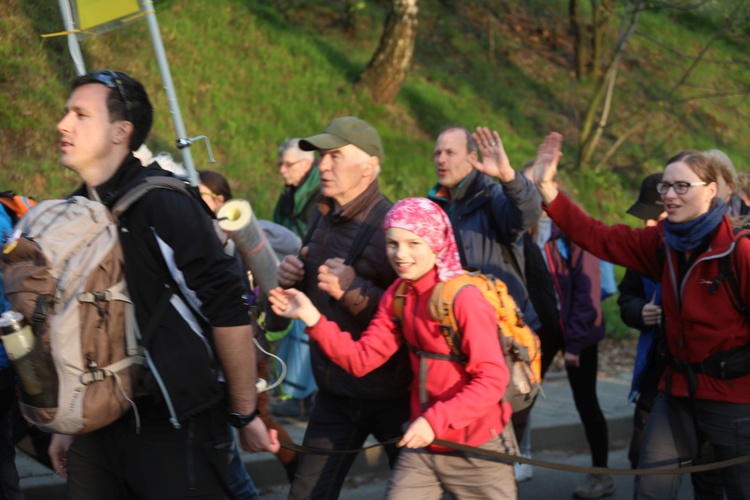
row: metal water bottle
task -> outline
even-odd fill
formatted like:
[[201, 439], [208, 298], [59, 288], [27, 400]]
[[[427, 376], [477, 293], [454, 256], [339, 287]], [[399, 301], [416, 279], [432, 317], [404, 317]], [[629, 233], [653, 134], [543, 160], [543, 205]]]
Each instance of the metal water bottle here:
[[57, 377], [49, 352], [43, 352], [41, 346], [37, 345], [36, 338], [30, 326], [26, 322], [22, 314], [15, 311], [6, 311], [0, 317], [1, 338], [9, 359], [20, 381], [23, 402], [36, 407], [47, 408], [57, 406]]

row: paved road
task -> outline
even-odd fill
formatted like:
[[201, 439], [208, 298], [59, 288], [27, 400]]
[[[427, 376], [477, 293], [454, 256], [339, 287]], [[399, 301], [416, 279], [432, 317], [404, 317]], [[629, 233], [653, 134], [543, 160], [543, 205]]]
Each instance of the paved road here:
[[[519, 485], [519, 500], [545, 500], [572, 499], [572, 492], [583, 480], [584, 475], [539, 468], [535, 468], [533, 478]], [[342, 500], [369, 500], [382, 499], [386, 483], [385, 476], [360, 476], [349, 481], [340, 498]], [[579, 451], [550, 451], [533, 454], [535, 458], [548, 461], [579, 465], [590, 465], [590, 456]], [[615, 494], [605, 498], [609, 500], [632, 500], [632, 476], [614, 476], [616, 488]], [[613, 468], [628, 468], [627, 448], [621, 447], [610, 452], [609, 465]], [[261, 490], [261, 499], [266, 500], [282, 500], [287, 498], [288, 487]], [[692, 490], [689, 483], [689, 478], [685, 478], [677, 500], [692, 500]]]

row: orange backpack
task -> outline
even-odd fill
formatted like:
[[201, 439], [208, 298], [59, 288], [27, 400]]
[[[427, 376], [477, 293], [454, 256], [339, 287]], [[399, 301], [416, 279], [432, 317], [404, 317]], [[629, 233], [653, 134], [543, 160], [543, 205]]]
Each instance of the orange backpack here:
[[[541, 388], [541, 351], [538, 337], [523, 321], [522, 314], [509, 294], [505, 283], [493, 276], [470, 270], [459, 276], [435, 286], [428, 304], [429, 314], [431, 318], [441, 323], [441, 330], [451, 352], [450, 355], [423, 352], [408, 344], [409, 349], [417, 355], [424, 367], [425, 358], [454, 361], [465, 363], [468, 357], [461, 352], [461, 333], [458, 327], [453, 306], [456, 295], [466, 286], [477, 287], [495, 310], [497, 318], [497, 334], [510, 374], [510, 380], [503, 399], [511, 404], [514, 412], [520, 411], [531, 405]], [[405, 295], [407, 283], [403, 281], [396, 288], [393, 305], [395, 314], [394, 320], [400, 325], [402, 324]], [[424, 410], [427, 402], [426, 386], [424, 378], [420, 376], [420, 400]]]
[[12, 191], [0, 192], [0, 202], [5, 208], [14, 224], [32, 207], [37, 204], [34, 200], [23, 196], [17, 195]]

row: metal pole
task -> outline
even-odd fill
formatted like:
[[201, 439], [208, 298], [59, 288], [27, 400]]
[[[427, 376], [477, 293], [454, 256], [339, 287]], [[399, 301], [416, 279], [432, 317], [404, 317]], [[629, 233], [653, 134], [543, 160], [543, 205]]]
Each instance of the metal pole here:
[[[143, 9], [149, 12], [146, 16], [155, 52], [161, 76], [163, 81], [169, 107], [171, 113], [178, 142], [183, 141], [188, 138], [183, 122], [170, 71], [152, 0], [142, 0]], [[188, 173], [190, 183], [196, 186], [200, 183], [198, 177], [189, 146], [181, 149], [183, 160], [183, 165]]]
[[69, 50], [76, 69], [77, 75], [80, 76], [87, 73], [78, 41], [78, 37], [73, 31], [75, 27], [69, 0], [59, 0], [59, 5], [64, 23], [64, 27], [67, 32], [67, 35]]

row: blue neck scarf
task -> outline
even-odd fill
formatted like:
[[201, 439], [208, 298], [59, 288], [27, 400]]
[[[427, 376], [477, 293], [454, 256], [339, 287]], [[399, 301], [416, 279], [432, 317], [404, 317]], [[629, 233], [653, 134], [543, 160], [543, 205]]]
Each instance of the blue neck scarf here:
[[700, 243], [706, 235], [710, 234], [720, 223], [728, 210], [728, 207], [724, 201], [716, 197], [710, 209], [705, 213], [693, 220], [681, 223], [672, 223], [667, 218], [664, 222], [665, 237], [669, 247], [681, 252], [689, 251], [695, 249]]

